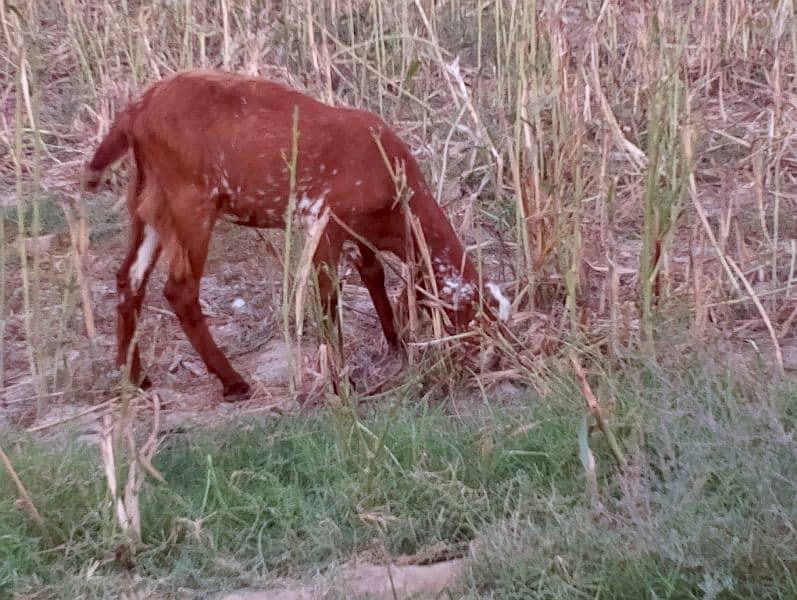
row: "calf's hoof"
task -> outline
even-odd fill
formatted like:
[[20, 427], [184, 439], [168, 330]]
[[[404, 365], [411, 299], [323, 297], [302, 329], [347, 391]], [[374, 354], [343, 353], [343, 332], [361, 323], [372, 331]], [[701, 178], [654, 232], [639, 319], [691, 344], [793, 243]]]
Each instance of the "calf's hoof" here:
[[223, 400], [226, 402], [236, 402], [248, 399], [250, 392], [250, 388], [248, 384], [243, 381], [237, 381], [229, 384], [224, 384], [223, 391]]

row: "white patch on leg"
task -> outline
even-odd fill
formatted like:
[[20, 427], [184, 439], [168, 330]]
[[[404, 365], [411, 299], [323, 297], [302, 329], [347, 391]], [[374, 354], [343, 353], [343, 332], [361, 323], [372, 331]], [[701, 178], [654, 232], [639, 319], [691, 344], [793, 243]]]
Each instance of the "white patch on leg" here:
[[499, 304], [499, 319], [503, 322], [508, 321], [510, 314], [511, 306], [510, 302], [495, 283], [489, 282], [485, 284], [486, 286], [493, 297]]
[[136, 259], [131, 267], [129, 275], [130, 283], [134, 293], [137, 293], [147, 271], [153, 262], [158, 243], [158, 235], [155, 229], [149, 225], [145, 225], [144, 237], [137, 251]]

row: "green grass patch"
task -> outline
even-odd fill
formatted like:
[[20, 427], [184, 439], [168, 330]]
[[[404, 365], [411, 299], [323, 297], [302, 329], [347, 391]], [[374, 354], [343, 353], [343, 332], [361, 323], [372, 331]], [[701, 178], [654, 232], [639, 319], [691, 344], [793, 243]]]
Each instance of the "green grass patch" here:
[[797, 598], [797, 536], [793, 525], [797, 520], [797, 448], [793, 433], [793, 413], [797, 398], [795, 381], [770, 381], [762, 374], [747, 373], [742, 377], [727, 368], [715, 371], [700, 367], [665, 373], [647, 369], [634, 373], [635, 382], [617, 386], [621, 428], [631, 464], [625, 473], [605, 477], [598, 510], [555, 491], [529, 496], [517, 511], [483, 536], [465, 585], [468, 597], [525, 598], [611, 598], [616, 599]]
[[[62, 210], [55, 200], [48, 198], [39, 201], [39, 235], [68, 231], [67, 223]], [[4, 207], [2, 213], [6, 234], [10, 236], [17, 236], [19, 229], [20, 214], [15, 205]], [[31, 236], [34, 212], [33, 202], [25, 201], [21, 216], [25, 236]]]
[[[486, 409], [464, 419], [453, 418], [440, 409], [402, 400], [354, 416], [348, 409], [324, 409], [315, 414], [280, 418], [266, 424], [236, 423], [216, 429], [196, 428], [166, 437], [154, 462], [169, 484], [146, 483], [141, 499], [143, 544], [137, 558], [137, 574], [168, 591], [181, 587], [206, 590], [242, 585], [280, 574], [301, 574], [364, 552], [411, 554], [436, 543], [474, 542], [472, 560], [459, 590], [467, 597], [526, 598], [791, 598], [797, 594], [797, 544], [793, 524], [797, 519], [797, 457], [793, 436], [797, 390], [792, 383], [698, 371], [664, 375], [650, 369], [628, 368], [603, 386], [616, 392], [615, 426], [631, 464], [625, 473], [618, 472], [600, 435], [589, 438], [598, 466], [601, 507], [590, 504], [578, 452], [577, 427], [584, 414], [580, 397], [564, 377], [544, 401], [532, 397], [524, 407]], [[58, 595], [106, 593], [119, 579], [113, 556], [119, 540], [96, 451], [75, 441], [53, 446], [25, 437], [4, 444], [48, 526], [43, 533], [30, 524], [14, 501], [16, 493], [6, 473], [0, 474], [0, 595], [15, 591], [48, 590]]]
[[[124, 230], [127, 218], [125, 213], [112, 210], [116, 198], [108, 194], [103, 195], [87, 200], [87, 208], [91, 243], [97, 243]], [[69, 228], [63, 210], [56, 200], [52, 198], [41, 199], [39, 206], [39, 235], [58, 234], [68, 234]], [[2, 214], [6, 235], [9, 240], [15, 239], [19, 231], [20, 214], [16, 206], [11, 205], [2, 209]], [[33, 215], [34, 211], [32, 202], [27, 202], [23, 205], [22, 218], [24, 235], [28, 237], [32, 235], [33, 229]], [[11, 259], [13, 265], [14, 258], [12, 253]]]

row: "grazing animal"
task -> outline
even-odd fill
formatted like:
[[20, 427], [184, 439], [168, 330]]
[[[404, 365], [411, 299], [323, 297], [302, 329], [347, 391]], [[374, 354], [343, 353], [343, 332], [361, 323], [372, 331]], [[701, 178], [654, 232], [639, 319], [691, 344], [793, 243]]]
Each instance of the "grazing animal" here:
[[[259, 228], [284, 227], [291, 186], [289, 167], [294, 141], [298, 142], [294, 174], [295, 210], [304, 225], [312, 224], [327, 210], [335, 217], [328, 220], [314, 255], [322, 304], [327, 314], [336, 315], [337, 288], [324, 266], [336, 271], [344, 241], [354, 242], [360, 252], [356, 267], [372, 299], [389, 345], [399, 344], [392, 308], [386, 292], [383, 268], [373, 249], [392, 252], [403, 260], [415, 241], [407, 242], [407, 221], [396, 199], [397, 189], [394, 168], [401, 163], [407, 188], [412, 192], [407, 206], [418, 220], [431, 255], [437, 288], [453, 326], [460, 331], [473, 320], [480, 302], [477, 272], [441, 208], [437, 205], [410, 150], [378, 116], [367, 111], [330, 106], [275, 82], [218, 71], [190, 71], [157, 82], [119, 114], [84, 171], [84, 188], [96, 191], [105, 169], [131, 151], [134, 158], [134, 174], [127, 191], [131, 244], [117, 274], [118, 309], [116, 362], [121, 368], [130, 359], [132, 380], [143, 387], [150, 383], [142, 375], [138, 347], [130, 348], [149, 276], [161, 253], [167, 257], [169, 271], [164, 293], [188, 338], [211, 372], [220, 379], [226, 400], [246, 398], [250, 389], [213, 340], [200, 307], [198, 294], [214, 222], [223, 216], [239, 224]], [[490, 285], [490, 293], [503, 309], [506, 300]], [[295, 110], [298, 116], [295, 136], [293, 123]]]

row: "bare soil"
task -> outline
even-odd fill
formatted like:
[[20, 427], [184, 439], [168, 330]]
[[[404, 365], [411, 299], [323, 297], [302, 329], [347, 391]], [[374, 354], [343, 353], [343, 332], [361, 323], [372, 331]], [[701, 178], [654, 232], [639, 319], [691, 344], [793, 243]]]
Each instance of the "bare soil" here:
[[275, 582], [266, 589], [242, 589], [235, 592], [220, 595], [217, 600], [314, 600], [324, 598], [367, 598], [371, 600], [416, 599], [437, 598], [461, 575], [463, 560], [451, 560], [428, 565], [403, 565], [397, 564], [381, 565], [365, 562], [352, 563], [316, 576], [307, 581], [284, 579]]
[[[207, 370], [185, 336], [162, 293], [166, 273], [161, 262], [150, 279], [138, 334], [144, 363], [154, 387], [149, 392], [158, 394], [166, 425], [173, 428], [189, 420], [215, 423], [221, 415], [240, 412], [266, 414], [295, 409], [302, 403], [321, 401], [330, 384], [320, 354], [324, 351], [309, 306], [305, 310], [304, 334], [298, 350], [294, 339], [290, 349], [283, 336], [279, 309], [283, 274], [280, 254], [282, 231], [252, 231], [221, 222], [215, 233], [199, 299], [214, 337], [233, 364], [254, 388], [250, 399], [233, 405], [223, 403], [220, 384]], [[68, 348], [59, 367], [59, 389], [38, 403], [30, 374], [20, 294], [13, 295], [7, 329], [5, 386], [0, 403], [0, 427], [7, 424], [42, 431], [77, 418], [90, 430], [105, 409], [104, 403], [118, 394], [120, 375], [114, 364], [116, 344], [116, 307], [115, 272], [127, 248], [127, 232], [122, 228], [91, 246], [85, 268], [91, 290], [97, 335], [92, 346], [86, 337], [80, 310], [74, 310], [64, 346]], [[405, 367], [402, 358], [387, 346], [367, 291], [361, 284], [354, 268], [344, 256], [340, 270], [342, 290], [345, 374], [359, 391], [372, 389]], [[52, 307], [52, 320], [57, 321], [66, 269], [72, 268], [68, 236], [60, 235], [51, 240], [47, 255], [41, 266], [42, 304]], [[302, 372], [294, 394], [290, 393], [291, 370]], [[20, 285], [18, 269], [10, 271], [11, 288]], [[396, 297], [400, 287], [394, 276], [389, 291]]]

